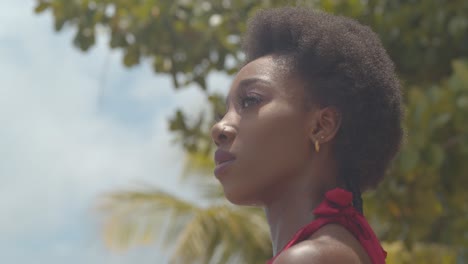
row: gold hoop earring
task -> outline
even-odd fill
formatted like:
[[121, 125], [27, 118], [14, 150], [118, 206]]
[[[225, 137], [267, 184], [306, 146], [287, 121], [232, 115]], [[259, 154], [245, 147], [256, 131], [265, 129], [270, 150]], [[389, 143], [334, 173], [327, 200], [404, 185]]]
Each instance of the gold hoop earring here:
[[319, 141], [317, 139], [315, 142], [315, 151], [318, 153], [320, 149]]

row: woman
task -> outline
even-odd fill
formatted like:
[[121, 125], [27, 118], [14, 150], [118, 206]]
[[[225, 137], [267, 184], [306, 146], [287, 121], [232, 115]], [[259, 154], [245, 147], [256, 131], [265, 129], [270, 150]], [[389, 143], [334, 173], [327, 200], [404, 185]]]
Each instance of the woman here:
[[370, 29], [350, 19], [298, 8], [282, 8], [260, 11], [250, 22], [243, 46], [247, 61], [233, 81], [226, 101], [227, 111], [212, 128], [212, 137], [218, 148], [215, 154], [215, 175], [222, 184], [226, 198], [234, 204], [260, 206], [264, 208], [270, 229], [274, 256], [268, 263], [384, 263], [386, 254], [362, 213], [361, 192], [374, 187], [381, 181], [390, 162], [398, 151], [402, 137], [402, 111], [400, 87], [392, 63], [377, 37]]

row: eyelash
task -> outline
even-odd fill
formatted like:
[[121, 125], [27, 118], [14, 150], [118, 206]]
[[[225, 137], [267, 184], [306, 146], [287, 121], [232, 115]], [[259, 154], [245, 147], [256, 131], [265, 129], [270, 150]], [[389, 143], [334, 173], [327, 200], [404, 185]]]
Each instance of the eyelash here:
[[240, 99], [241, 105], [243, 109], [247, 107], [243, 107], [245, 102], [250, 101], [254, 103], [254, 105], [260, 103], [261, 99], [255, 96], [248, 96], [239, 98]]
[[[244, 103], [247, 102], [253, 102], [254, 106], [255, 105], [261, 102], [261, 99], [255, 96], [247, 96], [243, 97], [241, 96], [239, 97], [240, 105], [241, 106], [243, 110], [244, 109], [248, 107], [244, 107]], [[215, 118], [215, 121], [218, 122], [224, 117], [224, 114], [217, 114]], [[249, 105], [250, 107], [250, 104]]]

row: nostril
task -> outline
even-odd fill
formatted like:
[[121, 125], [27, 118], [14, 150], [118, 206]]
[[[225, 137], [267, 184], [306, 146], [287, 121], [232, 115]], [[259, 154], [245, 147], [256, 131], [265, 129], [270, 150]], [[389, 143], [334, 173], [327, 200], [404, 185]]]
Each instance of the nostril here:
[[218, 146], [221, 144], [225, 143], [228, 141], [233, 139], [234, 135], [234, 131], [231, 132], [228, 127], [224, 125], [223, 124], [222, 128], [220, 124], [219, 127], [215, 126], [212, 131], [212, 138], [215, 144]]
[[220, 141], [228, 139], [226, 138], [228, 137], [224, 134], [220, 134], [218, 137], [218, 138]]
[[224, 140], [226, 136], [221, 132], [217, 131], [214, 128], [213, 130], [212, 139], [216, 146], [220, 146], [218, 145]]
[[225, 128], [224, 126], [218, 136], [218, 140], [219, 140], [221, 141], [226, 139], [227, 138], [225, 134], [224, 133]]

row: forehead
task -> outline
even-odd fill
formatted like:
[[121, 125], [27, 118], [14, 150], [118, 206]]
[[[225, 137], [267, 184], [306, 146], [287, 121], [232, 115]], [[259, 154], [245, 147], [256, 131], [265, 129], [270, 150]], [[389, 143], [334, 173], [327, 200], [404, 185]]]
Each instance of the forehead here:
[[271, 56], [264, 56], [250, 62], [241, 69], [236, 76], [233, 84], [242, 80], [243, 79], [253, 77], [260, 77], [263, 79], [267, 79], [267, 81], [278, 81], [281, 77], [285, 77], [286, 72], [284, 68], [280, 66], [279, 60]]
[[267, 56], [256, 59], [250, 62], [242, 68], [239, 72], [236, 77], [236, 79], [239, 79], [239, 77], [255, 75], [262, 75], [270, 77], [279, 73], [281, 73], [280, 68], [278, 64], [277, 59], [275, 59], [271, 56]]
[[227, 104], [231, 94], [236, 93], [239, 88], [248, 81], [253, 79], [262, 81], [262, 83], [267, 85], [275, 93], [283, 97], [293, 99], [297, 97], [304, 98], [304, 92], [302, 82], [297, 75], [292, 72], [288, 69], [287, 64], [278, 58], [271, 56], [267, 56], [261, 57], [249, 63], [242, 68], [235, 77], [231, 86], [228, 97], [226, 99]]

